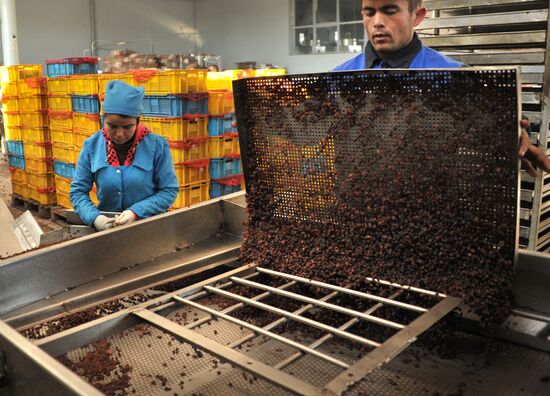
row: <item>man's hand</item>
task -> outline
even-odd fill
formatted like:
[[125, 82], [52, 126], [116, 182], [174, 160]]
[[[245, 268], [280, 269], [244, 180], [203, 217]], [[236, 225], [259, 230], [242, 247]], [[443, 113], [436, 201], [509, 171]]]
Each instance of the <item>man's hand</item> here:
[[521, 119], [521, 135], [520, 140], [519, 155], [524, 166], [527, 172], [533, 177], [537, 176], [537, 172], [536, 168], [538, 167], [542, 168], [546, 172], [550, 172], [550, 159], [547, 157], [545, 152], [531, 143], [530, 138], [527, 132], [527, 128], [529, 127], [529, 119]]
[[94, 221], [94, 227], [95, 227], [97, 231], [101, 231], [112, 228], [114, 227], [114, 223], [115, 219], [114, 218], [110, 218], [104, 215], [98, 215]]
[[132, 210], [124, 210], [120, 215], [116, 216], [114, 222], [114, 226], [116, 226], [133, 223], [137, 220], [137, 216], [135, 214]]

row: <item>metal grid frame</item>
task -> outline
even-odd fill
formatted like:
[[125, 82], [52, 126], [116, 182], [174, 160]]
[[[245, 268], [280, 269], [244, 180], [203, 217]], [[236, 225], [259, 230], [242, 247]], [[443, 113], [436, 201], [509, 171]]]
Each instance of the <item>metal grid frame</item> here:
[[[392, 291], [391, 295], [387, 298], [266, 269], [251, 264], [128, 309], [37, 341], [34, 343], [54, 357], [113, 335], [137, 324], [149, 324], [220, 359], [286, 390], [298, 394], [341, 394], [371, 371], [388, 361], [414, 341], [416, 337], [450, 312], [460, 304], [459, 299], [434, 292], [370, 278], [365, 279], [370, 283], [385, 287]], [[315, 386], [284, 371], [284, 367], [309, 354], [341, 368], [342, 372], [321, 388]], [[296, 353], [272, 366], [263, 363], [235, 349], [258, 335], [262, 335], [297, 349]], [[254, 332], [226, 346], [192, 330], [217, 319], [228, 320]], [[369, 353], [351, 365], [318, 350], [321, 345], [334, 337], [339, 337], [374, 348]], [[276, 327], [289, 320], [293, 320], [322, 331], [324, 335], [307, 346], [271, 331]], [[360, 321], [369, 321], [398, 331], [383, 342], [374, 341], [365, 336], [360, 336], [346, 331]], [[276, 314], [280, 317], [261, 328], [228, 314], [246, 305]], [[207, 317], [183, 326], [164, 317], [163, 313], [178, 306], [190, 306], [208, 313]], [[351, 318], [337, 328], [302, 316], [313, 308], [321, 308], [343, 313]], [[380, 308], [387, 305], [419, 314], [417, 318], [407, 325], [388, 320], [374, 315]], [[373, 303], [366, 311], [360, 312], [328, 302], [339, 295], [351, 296]], [[285, 311], [261, 301], [272, 295], [282, 296], [305, 304], [293, 312]], [[395, 300], [404, 293], [430, 296], [437, 300], [432, 307], [422, 307]], [[286, 290], [298, 283], [324, 289], [328, 293], [318, 300]], [[199, 304], [200, 299], [214, 295], [220, 295], [230, 299], [236, 303], [220, 311]], [[246, 285], [262, 291], [250, 299], [227, 291], [228, 286]], [[281, 286], [271, 287], [254, 279], [260, 274], [285, 281]]]

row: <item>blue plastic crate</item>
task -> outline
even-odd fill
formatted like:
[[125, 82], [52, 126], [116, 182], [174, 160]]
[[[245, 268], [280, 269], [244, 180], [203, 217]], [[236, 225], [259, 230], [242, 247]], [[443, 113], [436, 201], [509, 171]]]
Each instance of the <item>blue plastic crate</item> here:
[[183, 95], [184, 100], [183, 101], [183, 114], [188, 114], [192, 115], [201, 114], [208, 114], [208, 98], [207, 94], [197, 93], [193, 94], [187, 94]]
[[143, 104], [144, 110], [142, 114], [143, 116], [156, 117], [179, 117], [183, 115], [183, 102], [184, 100], [182, 96], [168, 95], [160, 96], [150, 95], [146, 95], [143, 100]]
[[228, 114], [223, 117], [223, 133], [236, 132], [237, 132], [237, 127], [232, 125], [234, 121], [235, 123], [236, 119], [236, 118], [235, 114]]
[[19, 141], [15, 140], [11, 141], [10, 140], [6, 141], [8, 152], [8, 153], [17, 155], [22, 156], [24, 155], [24, 148], [23, 141]]
[[24, 156], [23, 155], [11, 154], [11, 152], [8, 156], [8, 160], [9, 166], [15, 167], [24, 170], [26, 169], [25, 160]]
[[53, 163], [54, 173], [68, 179], [73, 179], [75, 174], [75, 165], [56, 160], [54, 160]]
[[46, 72], [49, 77], [77, 74], [97, 74], [98, 69], [97, 62], [97, 58], [82, 57], [80, 58], [66, 58], [50, 60], [46, 60]]
[[98, 96], [94, 95], [71, 95], [72, 108], [74, 112], [84, 113], [99, 114], [100, 112], [100, 106]]
[[240, 158], [212, 158], [210, 161], [210, 166], [209, 171], [211, 179], [220, 179], [229, 176], [237, 175], [241, 173], [240, 168]]
[[208, 132], [209, 136], [220, 136], [226, 133], [237, 132], [237, 127], [233, 126], [233, 122], [236, 121], [236, 116], [233, 114], [228, 114], [228, 115], [217, 117], [210, 117], [208, 125]]
[[215, 182], [211, 182], [210, 185], [210, 198], [215, 198], [236, 192], [241, 191], [241, 186], [239, 185], [234, 186], [232, 185], [226, 185]]

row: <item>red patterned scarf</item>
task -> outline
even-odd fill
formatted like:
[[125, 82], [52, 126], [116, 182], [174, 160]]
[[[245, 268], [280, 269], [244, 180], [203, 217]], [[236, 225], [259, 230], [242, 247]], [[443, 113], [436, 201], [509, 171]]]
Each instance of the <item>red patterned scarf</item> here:
[[[134, 142], [129, 150], [123, 166], [128, 166], [132, 164], [135, 156], [136, 149], [138, 145], [144, 138], [144, 137], [150, 133], [146, 126], [140, 123], [136, 129]], [[112, 166], [120, 166], [117, 154], [115, 149], [114, 144], [107, 132], [105, 126], [102, 131], [106, 143], [107, 159], [108, 163]]]

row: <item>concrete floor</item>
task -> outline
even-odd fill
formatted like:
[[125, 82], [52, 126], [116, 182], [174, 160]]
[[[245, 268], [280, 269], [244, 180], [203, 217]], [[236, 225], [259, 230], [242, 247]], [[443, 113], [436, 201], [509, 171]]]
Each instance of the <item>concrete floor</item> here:
[[[19, 217], [24, 211], [19, 208], [11, 206], [12, 200], [11, 175], [9, 171], [8, 159], [7, 155], [0, 153], [0, 198], [3, 199], [6, 204], [15, 218]], [[32, 214], [45, 233], [49, 231], [63, 227], [62, 225], [51, 220], [38, 217], [36, 212], [31, 211]]]

